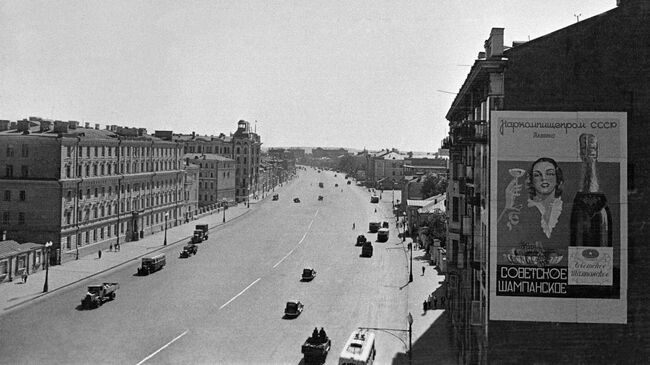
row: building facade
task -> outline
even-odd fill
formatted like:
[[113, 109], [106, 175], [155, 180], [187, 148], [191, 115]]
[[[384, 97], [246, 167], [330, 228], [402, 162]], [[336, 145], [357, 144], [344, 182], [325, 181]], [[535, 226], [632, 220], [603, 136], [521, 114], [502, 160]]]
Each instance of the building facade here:
[[214, 154], [195, 154], [189, 153], [184, 156], [186, 163], [195, 165], [199, 167], [199, 181], [198, 185], [199, 207], [209, 206], [213, 206], [235, 201], [235, 171], [234, 162], [232, 159]]
[[102, 131], [96, 123], [93, 129], [88, 122], [82, 129], [77, 122], [49, 121], [32, 118], [17, 122], [16, 129], [4, 129], [11, 124], [0, 122], [0, 142], [5, 148], [0, 154], [0, 164], [4, 169], [0, 182], [3, 198], [0, 208], [0, 224], [8, 239], [24, 242], [53, 242], [51, 263], [59, 263], [78, 256], [80, 250], [94, 250], [125, 241], [137, 240], [146, 233], [164, 229], [165, 224], [172, 226], [180, 223], [184, 184], [184, 171], [182, 167], [182, 145], [147, 135], [144, 129], [110, 126]]
[[[619, 1], [616, 8], [528, 42], [503, 47], [503, 28], [494, 28], [449, 110], [450, 134], [442, 143], [450, 150], [448, 198], [447, 293], [454, 341], [460, 363], [642, 363], [650, 356], [648, 293], [645, 238], [648, 186], [642, 183], [650, 173], [646, 163], [650, 155], [646, 139], [650, 107], [645, 101], [650, 93], [647, 70], [650, 66], [650, 5], [645, 1]], [[502, 229], [497, 207], [509, 206], [502, 190], [506, 182], [499, 177], [501, 166], [511, 166], [510, 179], [526, 176], [532, 189], [535, 180], [544, 178], [533, 169], [512, 169], [519, 157], [501, 158], [506, 152], [536, 160], [539, 154], [528, 156], [533, 148], [557, 160], [552, 175], [556, 185], [563, 184], [563, 206], [557, 224], [553, 222], [545, 232], [547, 237], [567, 237], [563, 243], [567, 245], [575, 239], [574, 219], [568, 220], [578, 201], [571, 200], [580, 171], [577, 151], [568, 157], [560, 151], [595, 146], [600, 149], [585, 156], [600, 156], [599, 166], [610, 169], [601, 183], [600, 189], [615, 191], [608, 194], [614, 233], [605, 248], [589, 249], [598, 253], [613, 252], [611, 264], [604, 262], [598, 277], [609, 277], [609, 281], [579, 285], [572, 273], [584, 269], [577, 257], [567, 254], [582, 249], [576, 245], [550, 251], [536, 246], [537, 257], [544, 257], [532, 268], [514, 259], [522, 255], [516, 250], [509, 256], [500, 249], [508, 232], [516, 230], [526, 203], [506, 215], [507, 228]], [[533, 287], [540, 291], [523, 291], [520, 280], [513, 288], [504, 286], [503, 269], [507, 272], [566, 272], [570, 273], [551, 283], [536, 277]], [[531, 131], [524, 136], [532, 141], [521, 150], [508, 150], [503, 142], [508, 134], [520, 133], [526, 127]], [[580, 133], [593, 142], [578, 144], [565, 136]], [[593, 134], [608, 142], [594, 143]], [[534, 203], [531, 189], [526, 195]], [[569, 123], [557, 122], [566, 117]]]
[[235, 191], [237, 202], [247, 201], [250, 196], [258, 194], [255, 190], [258, 186], [258, 176], [261, 159], [261, 147], [262, 143], [259, 135], [250, 130], [250, 123], [244, 120], [240, 120], [236, 131], [232, 136], [233, 155], [232, 158], [235, 162], [235, 182], [236, 186]]

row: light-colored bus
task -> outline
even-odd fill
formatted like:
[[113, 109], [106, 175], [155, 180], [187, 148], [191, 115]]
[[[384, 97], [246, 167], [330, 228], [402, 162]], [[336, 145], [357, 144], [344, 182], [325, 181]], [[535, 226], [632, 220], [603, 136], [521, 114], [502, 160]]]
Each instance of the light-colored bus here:
[[366, 365], [373, 364], [376, 355], [375, 342], [375, 335], [373, 332], [363, 329], [357, 329], [351, 334], [342, 351], [339, 358], [339, 365], [358, 365], [362, 364]]

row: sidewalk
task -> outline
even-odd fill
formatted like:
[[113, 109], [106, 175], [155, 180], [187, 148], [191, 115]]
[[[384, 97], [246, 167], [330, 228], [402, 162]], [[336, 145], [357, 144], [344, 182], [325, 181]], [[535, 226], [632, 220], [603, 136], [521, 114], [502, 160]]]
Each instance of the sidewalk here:
[[[208, 224], [211, 230], [223, 224], [223, 213], [215, 210], [213, 214], [202, 217], [191, 222], [167, 229], [167, 246], [163, 246], [164, 232], [148, 235], [138, 241], [122, 242], [120, 251], [103, 250], [101, 260], [96, 252], [92, 254], [79, 257], [79, 259], [66, 262], [61, 265], [50, 266], [48, 277], [48, 293], [43, 292], [46, 274], [46, 270], [40, 270], [28, 276], [27, 282], [23, 283], [19, 276], [15, 281], [0, 284], [0, 315], [23, 304], [40, 298], [58, 290], [69, 286], [91, 277], [136, 260], [150, 253], [155, 252], [174, 245], [182, 246], [188, 241], [193, 232], [194, 224]], [[253, 210], [259, 202], [271, 198], [269, 193], [264, 199], [251, 199], [249, 209], [245, 202], [226, 210], [226, 223], [235, 220]], [[275, 191], [280, 191], [284, 189], [279, 187]]]

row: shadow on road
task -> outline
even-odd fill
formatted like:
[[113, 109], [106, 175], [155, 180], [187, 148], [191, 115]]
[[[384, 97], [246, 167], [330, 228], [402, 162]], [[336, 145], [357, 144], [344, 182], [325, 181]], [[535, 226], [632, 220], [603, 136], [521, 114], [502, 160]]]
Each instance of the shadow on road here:
[[393, 358], [392, 365], [420, 364], [424, 365], [435, 364], [456, 364], [456, 351], [452, 347], [449, 335], [451, 332], [449, 325], [447, 312], [445, 311], [432, 324], [412, 345], [412, 362], [409, 362], [409, 357], [407, 353], [399, 353]]

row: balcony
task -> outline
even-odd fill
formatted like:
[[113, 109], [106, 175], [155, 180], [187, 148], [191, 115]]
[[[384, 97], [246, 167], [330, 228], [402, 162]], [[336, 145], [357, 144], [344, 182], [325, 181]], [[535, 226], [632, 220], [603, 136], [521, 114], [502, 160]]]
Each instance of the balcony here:
[[478, 121], [464, 120], [450, 129], [451, 144], [462, 143], [460, 144], [479, 143], [487, 143], [488, 133], [488, 126], [486, 121]]

